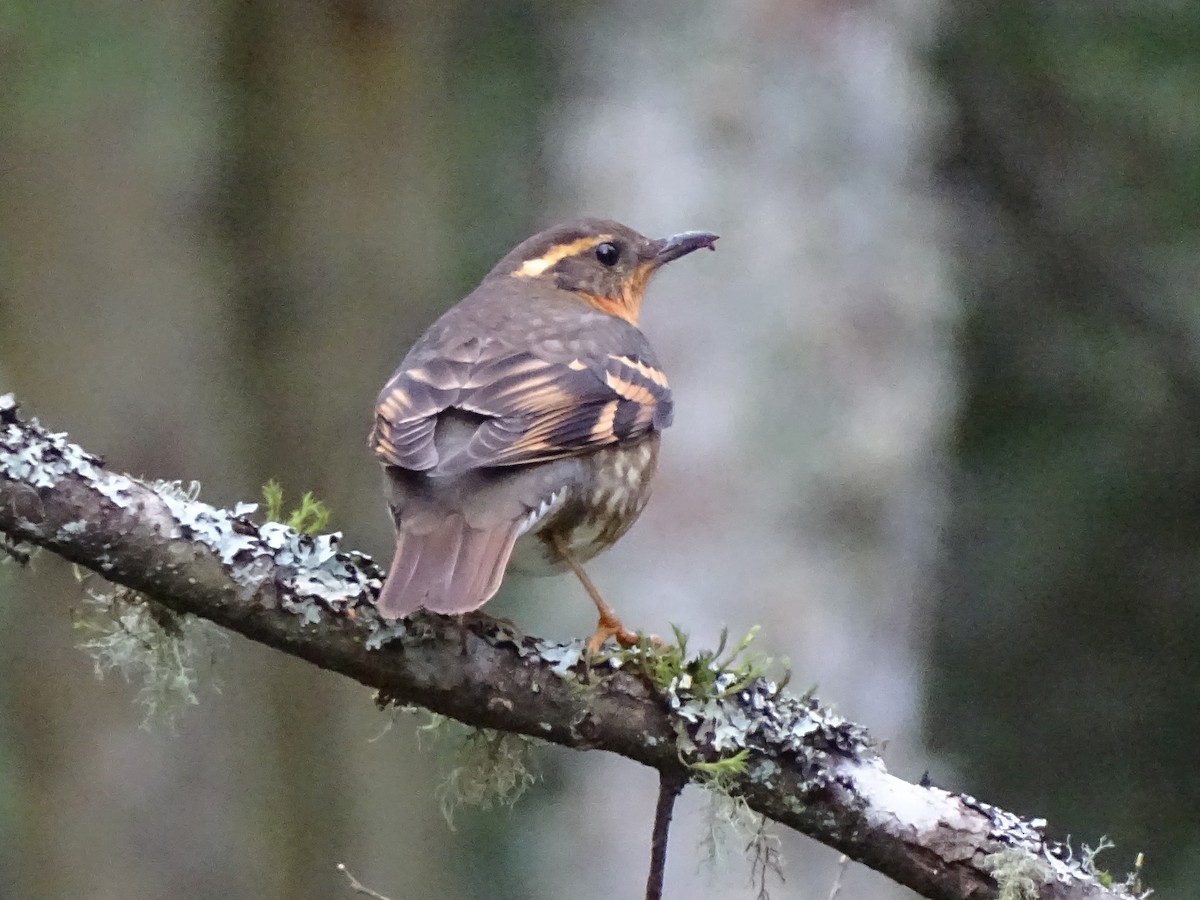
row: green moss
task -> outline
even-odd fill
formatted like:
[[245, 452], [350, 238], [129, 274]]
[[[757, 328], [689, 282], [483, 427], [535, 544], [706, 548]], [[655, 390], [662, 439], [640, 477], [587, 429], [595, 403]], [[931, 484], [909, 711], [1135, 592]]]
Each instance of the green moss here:
[[744, 749], [734, 755], [713, 761], [698, 761], [686, 763], [689, 769], [700, 776], [697, 780], [708, 787], [728, 792], [737, 778], [745, 774], [746, 770], [749, 751]]
[[[642, 634], [638, 645], [613, 651], [601, 660], [615, 660], [622, 666], [631, 664], [639, 670], [645, 679], [659, 689], [671, 692], [682, 690], [694, 697], [718, 699], [738, 693], [756, 679], [762, 677], [775, 661], [765, 654], [749, 653], [748, 649], [760, 630], [760, 626], [754, 626], [728, 651], [728, 629], [723, 629], [716, 650], [699, 650], [694, 656], [688, 657], [688, 637], [678, 626], [672, 625], [675, 643], [656, 644]], [[790, 677], [790, 673], [785, 671], [780, 690]]]
[[325, 503], [315, 498], [311, 492], [306, 492], [302, 495], [299, 506], [288, 512], [284, 512], [284, 492], [282, 486], [273, 478], [262, 487], [265, 520], [280, 522], [300, 533], [312, 535], [322, 532], [327, 528], [331, 514]]
[[686, 647], [687, 637], [677, 626], [671, 625], [676, 640], [674, 644], [655, 645], [646, 637], [639, 634], [639, 645], [632, 649], [634, 658], [644, 678], [660, 689], [666, 689], [683, 671], [686, 660]]

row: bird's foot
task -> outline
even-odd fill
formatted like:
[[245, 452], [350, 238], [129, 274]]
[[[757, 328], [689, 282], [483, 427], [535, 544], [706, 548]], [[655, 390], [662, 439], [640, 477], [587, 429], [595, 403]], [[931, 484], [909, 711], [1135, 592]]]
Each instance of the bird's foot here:
[[595, 656], [608, 639], [615, 638], [618, 644], [626, 648], [636, 646], [640, 641], [639, 635], [625, 628], [619, 619], [614, 616], [610, 617], [601, 616], [595, 632], [588, 640], [586, 646], [589, 656]]

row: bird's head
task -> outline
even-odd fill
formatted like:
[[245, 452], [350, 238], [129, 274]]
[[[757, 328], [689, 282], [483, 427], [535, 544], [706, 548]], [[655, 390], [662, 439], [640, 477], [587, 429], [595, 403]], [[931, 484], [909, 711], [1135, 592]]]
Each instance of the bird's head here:
[[560, 289], [573, 292], [598, 309], [636, 325], [645, 288], [652, 274], [664, 264], [701, 248], [713, 249], [718, 235], [698, 231], [686, 232], [662, 239], [650, 239], [617, 222], [589, 219], [548, 229], [526, 240], [511, 251], [492, 271], [493, 276], [544, 281]]

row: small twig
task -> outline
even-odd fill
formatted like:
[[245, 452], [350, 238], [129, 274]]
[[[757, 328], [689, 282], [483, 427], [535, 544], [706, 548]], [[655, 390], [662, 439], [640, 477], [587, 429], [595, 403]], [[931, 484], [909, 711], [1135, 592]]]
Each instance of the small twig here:
[[338, 863], [337, 869], [344, 874], [349, 881], [352, 889], [357, 893], [373, 898], [373, 900], [389, 900], [391, 899], [367, 887], [360, 882], [355, 877], [347, 868], [344, 864]]
[[827, 900], [836, 900], [841, 888], [844, 875], [847, 869], [849, 861], [849, 857], [843, 854], [839, 859], [839, 866], [837, 874], [829, 895]]
[[687, 783], [687, 776], [677, 771], [665, 771], [660, 771], [659, 789], [652, 835], [650, 868], [645, 896], [645, 900], [661, 900], [663, 888], [668, 834], [675, 801]]

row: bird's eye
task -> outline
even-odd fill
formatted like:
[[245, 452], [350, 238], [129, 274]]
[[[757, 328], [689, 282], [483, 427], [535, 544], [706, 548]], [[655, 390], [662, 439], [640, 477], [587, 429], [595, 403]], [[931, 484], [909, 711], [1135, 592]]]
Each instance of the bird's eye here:
[[596, 247], [595, 254], [599, 262], [605, 266], [609, 267], [613, 266], [618, 262], [620, 255], [620, 250], [615, 244], [606, 242]]

